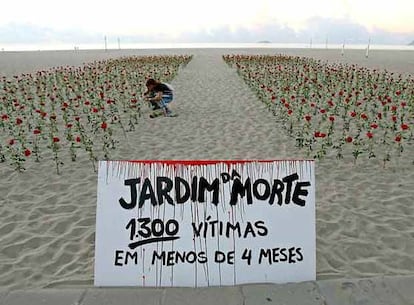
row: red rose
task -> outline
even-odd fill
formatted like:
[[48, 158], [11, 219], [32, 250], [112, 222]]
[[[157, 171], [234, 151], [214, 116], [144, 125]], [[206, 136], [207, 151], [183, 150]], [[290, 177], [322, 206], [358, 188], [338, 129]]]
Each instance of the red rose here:
[[61, 140], [57, 137], [53, 137], [53, 142], [56, 143], [60, 141]]
[[391, 108], [391, 110], [395, 112], [396, 110], [397, 112], [397, 106], [393, 105]]
[[373, 123], [369, 126], [374, 129], [378, 128], [378, 124], [374, 123]]
[[401, 128], [402, 130], [406, 130], [410, 128], [409, 127], [407, 124], [401, 124]]
[[80, 117], [75, 117], [75, 120], [79, 122], [80, 121]]
[[400, 104], [403, 109], [407, 104], [406, 102], [405, 102], [401, 102], [401, 104]]
[[401, 136], [399, 135], [398, 134], [395, 138], [396, 143], [397, 142], [400, 142], [401, 140]]
[[392, 116], [392, 121], [395, 122], [397, 121], [397, 117], [396, 116]]
[[293, 112], [290, 108], [288, 111], [288, 115], [291, 115]]
[[10, 139], [9, 141], [9, 145], [14, 145], [15, 141], [14, 139]]
[[75, 142], [79, 142], [77, 143], [81, 142], [81, 140], [80, 136], [77, 136], [75, 140], [77, 141]]
[[24, 155], [27, 157], [29, 157], [31, 155], [31, 151], [28, 149], [27, 149], [24, 151]]
[[69, 129], [73, 126], [73, 125], [70, 123], [65, 126]]
[[42, 132], [38, 129], [34, 129], [33, 134], [35, 134], [36, 135], [41, 133]]
[[99, 110], [98, 109], [94, 107], [92, 110], [93, 113], [97, 113]]
[[310, 115], [306, 115], [305, 118], [305, 120], [309, 122], [311, 120], [311, 116]]
[[107, 127], [107, 123], [106, 122], [102, 122], [101, 127], [101, 128], [105, 130]]
[[368, 119], [367, 115], [364, 113], [362, 113], [361, 116], [361, 118], [365, 120]]
[[326, 110], [325, 109], [321, 109], [320, 112], [322, 114], [326, 113]]
[[348, 143], [350, 143], [354, 140], [353, 139], [351, 136], [347, 136], [349, 137], [346, 137], [345, 141]]
[[89, 104], [90, 106], [90, 102], [88, 100], [84, 102], [84, 105], [88, 106]]
[[371, 132], [367, 132], [366, 135], [369, 139], [373, 138], [373, 133]]
[[354, 117], [358, 114], [354, 111], [352, 111], [350, 114], [351, 117]]
[[401, 95], [401, 91], [399, 90], [397, 90], [396, 93], [397, 96]]
[[335, 117], [333, 116], [329, 116], [329, 120], [332, 122], [334, 122], [335, 121]]
[[21, 122], [23, 122], [21, 118], [17, 118], [16, 120], [16, 124], [19, 125], [23, 123]]
[[9, 118], [7, 114], [3, 114], [1, 118], [3, 119], [1, 120], [8, 120]]
[[382, 113], [379, 112], [377, 115], [378, 119], [382, 119]]

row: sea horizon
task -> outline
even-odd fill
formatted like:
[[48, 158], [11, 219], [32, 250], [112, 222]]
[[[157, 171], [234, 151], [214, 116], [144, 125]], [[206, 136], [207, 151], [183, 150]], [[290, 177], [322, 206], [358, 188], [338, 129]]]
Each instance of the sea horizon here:
[[[186, 49], [209, 48], [243, 48], [296, 49], [337, 49], [366, 50], [368, 44], [346, 44], [306, 43], [283, 43], [261, 42], [255, 43], [119, 43], [108, 43], [106, 46], [102, 43], [86, 43], [82, 44], [54, 43], [22, 44], [0, 44], [0, 50], [3, 52], [30, 51], [63, 51], [102, 50], [117, 50], [140, 49]], [[414, 51], [414, 45], [380, 44], [369, 44], [369, 50], [410, 50]]]

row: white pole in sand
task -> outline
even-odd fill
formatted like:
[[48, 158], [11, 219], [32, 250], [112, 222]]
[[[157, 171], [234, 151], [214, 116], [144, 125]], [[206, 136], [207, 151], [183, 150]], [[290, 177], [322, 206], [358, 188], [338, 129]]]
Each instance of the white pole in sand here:
[[104, 41], [105, 51], [107, 51], [107, 36], [104, 36]]
[[120, 50], [121, 49], [120, 44], [120, 38], [119, 37], [117, 38], [118, 44], [118, 49]]
[[369, 54], [370, 41], [370, 37], [369, 39], [368, 44], [366, 51], [365, 57], [368, 58]]
[[345, 41], [344, 40], [342, 47], [341, 54], [343, 57], [344, 53], [345, 45]]

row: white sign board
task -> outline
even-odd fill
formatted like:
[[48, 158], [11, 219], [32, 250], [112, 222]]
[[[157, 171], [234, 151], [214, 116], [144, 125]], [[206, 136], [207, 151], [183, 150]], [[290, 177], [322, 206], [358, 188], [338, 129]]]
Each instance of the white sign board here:
[[99, 162], [95, 257], [95, 286], [137, 286], [160, 287], [183, 286], [195, 287], [229, 285], [264, 282], [279, 283], [315, 280], [316, 275], [315, 220], [315, 191], [314, 162], [310, 160], [290, 161], [103, 161]]

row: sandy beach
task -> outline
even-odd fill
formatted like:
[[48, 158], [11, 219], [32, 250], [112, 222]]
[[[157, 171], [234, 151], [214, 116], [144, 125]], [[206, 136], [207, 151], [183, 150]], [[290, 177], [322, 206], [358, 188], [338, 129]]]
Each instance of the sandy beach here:
[[[346, 50], [342, 57], [340, 50], [277, 49], [166, 49], [162, 50], [76, 51], [0, 52], [0, 76], [11, 76], [63, 65], [78, 65], [95, 60], [131, 55], [166, 54], [193, 54], [194, 58], [171, 82], [176, 92], [173, 108], [180, 116], [173, 118], [150, 119], [146, 108], [134, 132], [127, 133], [127, 139], [118, 134], [119, 144], [111, 159], [286, 159], [307, 158], [295, 145], [295, 141], [284, 132], [272, 114], [243, 81], [222, 59], [222, 54], [273, 54], [280, 53], [353, 64], [414, 76], [414, 51], [372, 51], [367, 59], [363, 50]], [[28, 162], [26, 171], [19, 173], [5, 163], [0, 163], [0, 287], [6, 289], [49, 288], [93, 286], [95, 218], [97, 183], [97, 175], [92, 169], [86, 156], [80, 155], [76, 162], [71, 162], [69, 155], [64, 157], [61, 174], [57, 175], [52, 161], [45, 157], [40, 163]], [[365, 159], [355, 165], [351, 159], [338, 160], [332, 155], [316, 163], [317, 280], [370, 277], [388, 275], [414, 275], [414, 150], [412, 145], [407, 147], [403, 158], [393, 158], [385, 170], [377, 159]]]

